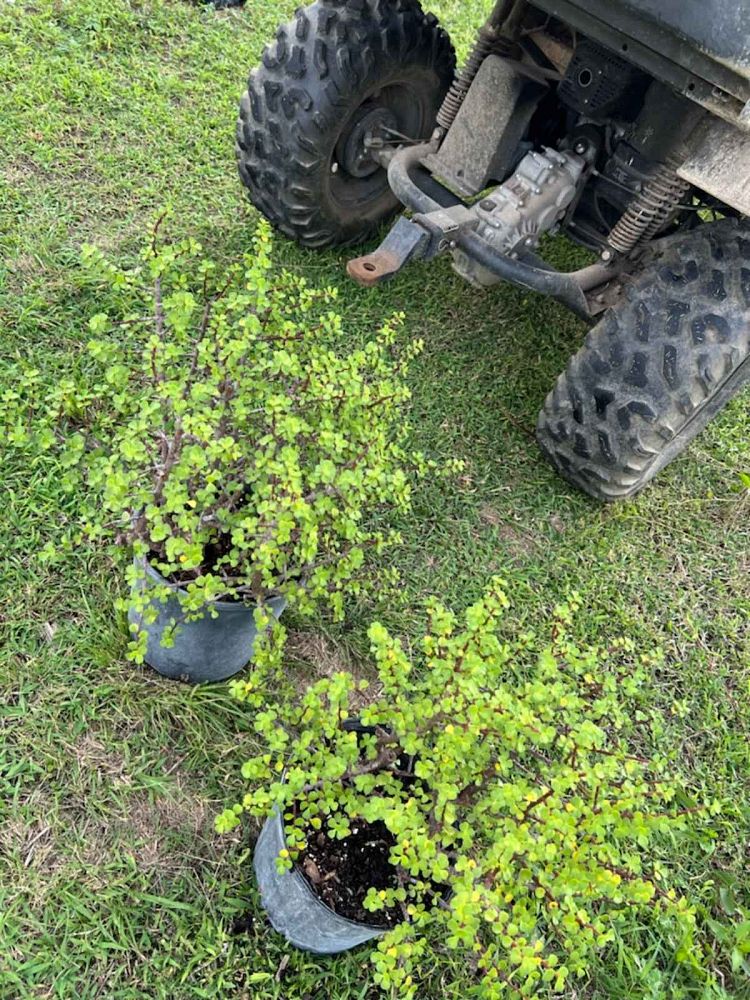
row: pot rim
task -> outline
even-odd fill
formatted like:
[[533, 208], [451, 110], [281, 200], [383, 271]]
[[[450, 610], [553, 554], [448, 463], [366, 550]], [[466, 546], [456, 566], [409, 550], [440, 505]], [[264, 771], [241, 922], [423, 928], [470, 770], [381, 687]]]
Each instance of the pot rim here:
[[[220, 600], [207, 602], [205, 607], [214, 607], [229, 611], [253, 611], [258, 607], [272, 607], [282, 601], [286, 606], [287, 600], [282, 594], [274, 597], [267, 597], [262, 601], [253, 605], [238, 601], [224, 601]], [[134, 562], [145, 568], [146, 574], [156, 581], [165, 583], [170, 586], [174, 594], [187, 594], [186, 588], [180, 585], [173, 585], [156, 570], [147, 557], [134, 557]]]
[[[369, 930], [380, 936], [393, 929], [382, 925], [375, 925], [354, 920], [338, 913], [321, 899], [311, 886], [309, 882], [300, 869], [297, 863], [293, 861], [293, 868], [288, 872], [295, 876], [303, 885], [310, 897], [314, 902], [336, 918], [355, 928]], [[283, 820], [280, 809], [276, 806], [272, 815], [267, 818], [266, 822], [275, 822], [278, 826], [281, 838], [286, 847], [286, 840]]]

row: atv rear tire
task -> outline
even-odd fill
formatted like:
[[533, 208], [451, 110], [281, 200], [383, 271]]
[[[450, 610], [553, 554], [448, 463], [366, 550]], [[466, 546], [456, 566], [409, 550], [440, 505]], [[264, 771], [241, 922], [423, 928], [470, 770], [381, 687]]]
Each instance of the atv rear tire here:
[[596, 499], [608, 501], [633, 496], [687, 446], [750, 377], [750, 228], [728, 219], [659, 242], [619, 304], [607, 312], [560, 376], [539, 417], [537, 435], [542, 450], [565, 478]]
[[352, 244], [366, 239], [378, 224], [395, 212], [399, 204], [388, 187], [386, 171], [370, 158], [363, 141], [369, 129], [392, 142], [398, 133], [418, 141], [430, 135], [442, 99], [453, 78], [455, 57], [449, 38], [432, 15], [424, 14], [417, 0], [319, 0], [307, 7], [298, 9], [294, 21], [278, 29], [276, 42], [265, 49], [260, 67], [253, 71], [240, 106], [236, 150], [240, 174], [254, 204], [278, 229], [308, 247]]

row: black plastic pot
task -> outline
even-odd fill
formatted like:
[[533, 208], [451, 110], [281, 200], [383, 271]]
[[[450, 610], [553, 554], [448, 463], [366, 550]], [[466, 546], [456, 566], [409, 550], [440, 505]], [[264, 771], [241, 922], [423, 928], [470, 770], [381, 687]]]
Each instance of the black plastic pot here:
[[254, 855], [254, 866], [263, 905], [274, 929], [282, 934], [295, 947], [318, 954], [331, 954], [347, 950], [385, 934], [384, 928], [352, 921], [337, 914], [317, 897], [301, 873], [296, 869], [279, 873], [275, 864], [279, 852], [286, 847], [282, 817], [278, 812], [266, 821], [256, 845]]
[[[254, 608], [238, 602], [216, 602], [213, 606], [218, 614], [216, 618], [207, 613], [197, 621], [184, 622], [178, 627], [172, 647], [164, 647], [161, 643], [163, 635], [174, 621], [180, 622], [183, 616], [178, 597], [181, 591], [177, 590], [165, 603], [156, 603], [157, 618], [151, 625], [141, 620], [140, 612], [129, 611], [129, 622], [136, 623], [148, 634], [146, 662], [164, 676], [193, 683], [215, 682], [227, 679], [241, 670], [253, 657], [255, 640], [258, 634], [254, 618]], [[267, 608], [277, 619], [286, 606], [285, 598], [272, 598], [267, 603]], [[166, 582], [154, 568], [146, 563], [145, 569], [148, 579], [158, 583]]]

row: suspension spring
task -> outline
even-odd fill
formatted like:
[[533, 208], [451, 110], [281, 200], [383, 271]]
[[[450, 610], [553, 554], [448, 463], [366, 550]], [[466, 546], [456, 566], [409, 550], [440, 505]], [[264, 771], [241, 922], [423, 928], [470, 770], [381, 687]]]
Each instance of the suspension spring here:
[[437, 115], [437, 124], [445, 133], [450, 128], [483, 61], [491, 52], [506, 56], [512, 51], [512, 41], [499, 34], [499, 28], [507, 11], [508, 3], [503, 0], [496, 7], [485, 24], [480, 28], [470, 53], [466, 61], [457, 73], [442, 103]]
[[676, 175], [677, 161], [670, 159], [645, 183], [643, 189], [633, 200], [609, 234], [607, 243], [617, 252], [624, 255], [629, 253], [640, 243], [653, 238], [666, 223], [691, 186]]

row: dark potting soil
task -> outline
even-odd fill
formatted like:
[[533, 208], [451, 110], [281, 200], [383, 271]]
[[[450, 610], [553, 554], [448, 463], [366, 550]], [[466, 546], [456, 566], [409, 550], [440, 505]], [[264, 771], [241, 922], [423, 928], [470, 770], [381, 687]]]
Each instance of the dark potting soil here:
[[[205, 548], [205, 557], [200, 569], [189, 573], [176, 572], [168, 575], [165, 579], [171, 584], [182, 587], [186, 587], [199, 575], [203, 573], [224, 573], [230, 576], [237, 576], [236, 570], [223, 564], [218, 570], [218, 562], [229, 550], [229, 542], [220, 541], [216, 543], [210, 543]], [[149, 553], [148, 560], [153, 567], [164, 558], [160, 554], [153, 551]], [[242, 603], [242, 599], [233, 594], [225, 594], [220, 597], [221, 601]]]
[[363, 902], [370, 888], [380, 889], [399, 888], [396, 871], [387, 858], [395, 840], [383, 823], [379, 821], [372, 824], [352, 822], [352, 834], [340, 840], [332, 840], [323, 832], [311, 832], [306, 850], [300, 854], [297, 864], [316, 895], [336, 913], [351, 920], [377, 926], [392, 927], [403, 920], [403, 915], [398, 907], [372, 912], [364, 908]]
[[[230, 537], [225, 534], [205, 545], [203, 562], [199, 569], [188, 573], [175, 572], [166, 577], [168, 582], [177, 586], [186, 587], [198, 576], [203, 573], [214, 573], [231, 577], [239, 575], [236, 567], [229, 566], [224, 563], [219, 566], [220, 561], [230, 552], [232, 546]], [[253, 604], [253, 590], [260, 596], [266, 594], [259, 575], [256, 580], [249, 581], [253, 585], [246, 601]], [[165, 557], [152, 550], [147, 557], [148, 561], [153, 567]], [[243, 603], [243, 598], [230, 593], [220, 597], [221, 601]]]
[[[199, 572], [217, 572], [217, 566], [220, 560], [225, 557], [231, 548], [231, 541], [229, 536], [220, 536], [216, 541], [208, 543], [204, 548], [204, 558]], [[169, 583], [186, 586], [197, 576], [197, 570], [189, 573], [176, 572], [167, 577]], [[151, 551], [148, 556], [149, 562], [153, 565], [165, 558], [157, 552]], [[221, 569], [225, 572], [233, 573], [232, 568], [223, 565]]]

